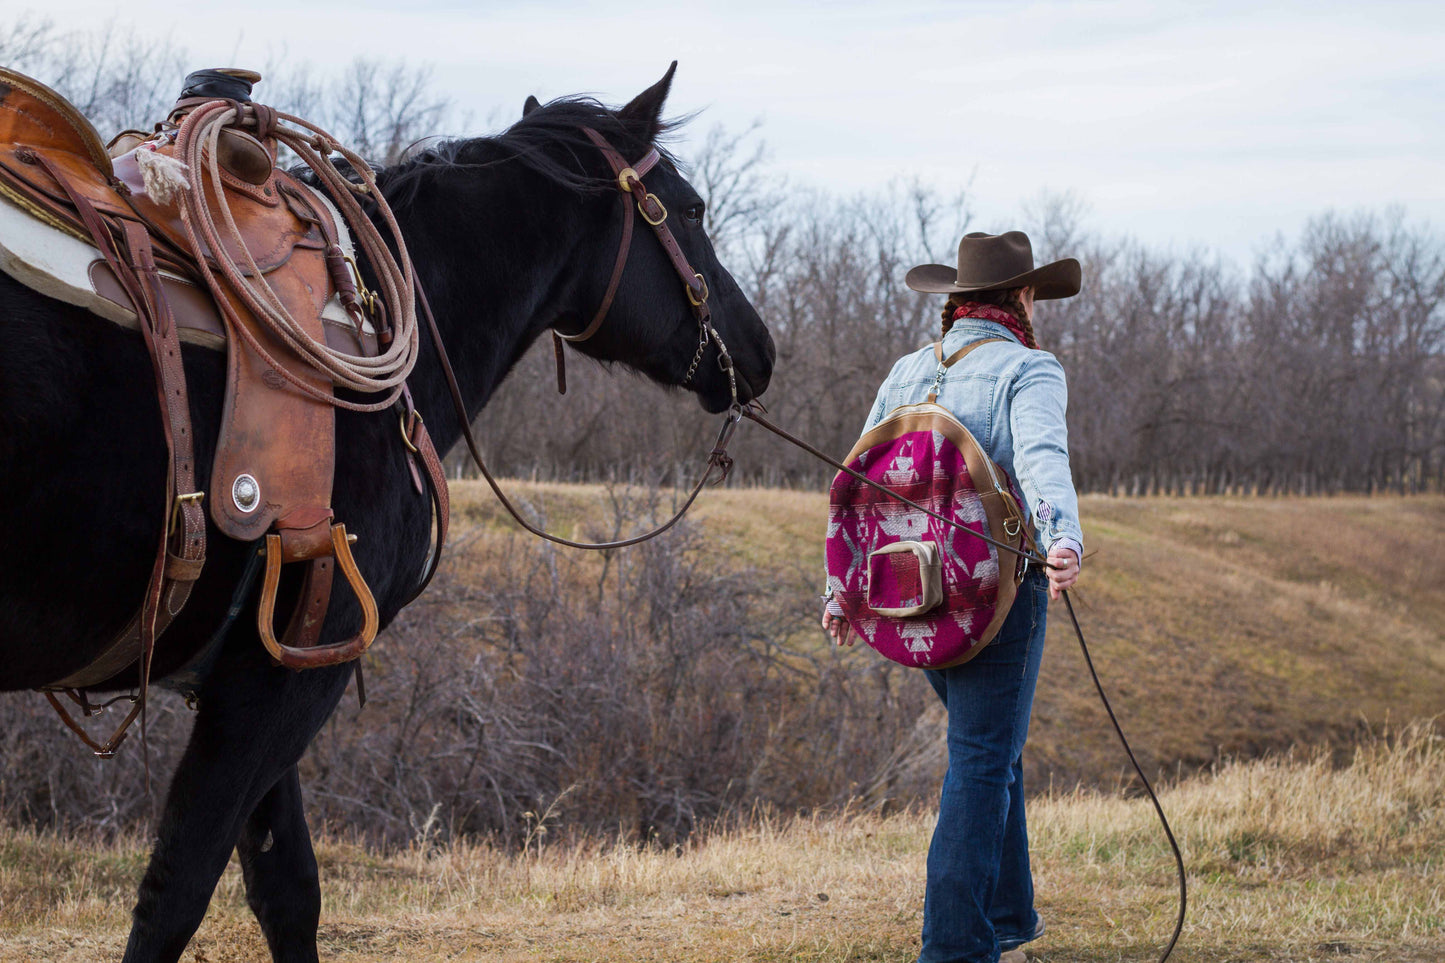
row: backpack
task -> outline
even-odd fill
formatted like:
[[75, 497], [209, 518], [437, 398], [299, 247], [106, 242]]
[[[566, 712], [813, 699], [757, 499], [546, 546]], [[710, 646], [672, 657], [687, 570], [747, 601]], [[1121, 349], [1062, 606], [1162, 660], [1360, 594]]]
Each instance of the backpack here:
[[[1001, 549], [896, 500], [841, 471], [831, 483], [826, 556], [828, 594], [838, 602], [853, 629], [882, 656], [906, 666], [942, 669], [968, 661], [995, 637], [1011, 607], [1025, 570], [1025, 556]], [[940, 515], [1021, 551], [1038, 551], [1009, 476], [990, 459], [966, 427], [935, 400], [945, 371], [978, 346], [1002, 339], [976, 341], [944, 359], [941, 342], [932, 345], [939, 365], [927, 402], [898, 406], [859, 439], [843, 464]]]

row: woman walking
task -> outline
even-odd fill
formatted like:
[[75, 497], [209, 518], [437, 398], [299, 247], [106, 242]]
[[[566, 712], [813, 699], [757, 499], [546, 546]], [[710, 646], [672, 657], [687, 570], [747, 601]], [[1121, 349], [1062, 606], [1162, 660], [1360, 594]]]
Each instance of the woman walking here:
[[[929, 849], [920, 963], [1025, 963], [1021, 946], [1041, 936], [1044, 928], [1034, 909], [1025, 820], [1021, 761], [1044, 642], [1047, 602], [1077, 582], [1083, 544], [1068, 456], [1065, 373], [1054, 355], [1039, 349], [1032, 326], [1034, 301], [1072, 297], [1080, 291], [1080, 263], [1068, 258], [1035, 269], [1028, 236], [1015, 230], [1001, 235], [969, 234], [960, 241], [957, 267], [924, 264], [909, 271], [904, 282], [915, 291], [949, 295], [943, 310], [943, 357], [978, 341], [998, 339], [971, 352], [946, 372], [937, 400], [971, 431], [987, 454], [1015, 480], [1050, 568], [1030, 567], [997, 637], [967, 663], [925, 673], [948, 711], [948, 768], [941, 794], [939, 820]], [[879, 389], [865, 432], [896, 407], [925, 400], [939, 366], [932, 345], [899, 359]], [[831, 600], [822, 625], [839, 645], [852, 643], [851, 627]]]

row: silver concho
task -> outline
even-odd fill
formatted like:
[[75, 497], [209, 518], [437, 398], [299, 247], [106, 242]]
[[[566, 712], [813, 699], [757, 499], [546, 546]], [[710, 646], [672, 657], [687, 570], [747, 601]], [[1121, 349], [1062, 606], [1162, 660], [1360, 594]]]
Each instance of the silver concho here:
[[254, 510], [259, 503], [260, 488], [255, 478], [248, 474], [241, 474], [235, 478], [232, 489], [233, 502], [240, 511], [248, 513]]

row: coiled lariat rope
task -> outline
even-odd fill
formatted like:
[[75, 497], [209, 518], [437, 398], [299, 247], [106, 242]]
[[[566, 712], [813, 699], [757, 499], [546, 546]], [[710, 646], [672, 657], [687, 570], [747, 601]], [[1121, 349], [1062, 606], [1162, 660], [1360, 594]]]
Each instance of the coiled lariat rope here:
[[[382, 196], [369, 164], [320, 128], [299, 117], [259, 105], [220, 100], [197, 105], [184, 119], [176, 136], [176, 156], [192, 173], [188, 187], [180, 192], [180, 219], [198, 264], [232, 330], [273, 369], [303, 393], [337, 407], [370, 413], [388, 408], [398, 399], [417, 359], [419, 343], [413, 267], [393, 213]], [[289, 148], [314, 172], [350, 228], [358, 249], [376, 272], [378, 307], [392, 323], [393, 335], [389, 344], [382, 343], [377, 357], [366, 358], [337, 351], [308, 334], [267, 281], [240, 233], [224, 195], [218, 138], [227, 127], [253, 130], [262, 141], [272, 138]], [[234, 317], [234, 308], [220, 291], [231, 291], [262, 323], [309, 367], [335, 385], [368, 394], [385, 393], [379, 402], [356, 402], [338, 398], [298, 377]], [[359, 202], [358, 195], [370, 198], [396, 244], [395, 256]], [[336, 152], [349, 163], [361, 183], [347, 179], [327, 157]], [[224, 235], [215, 220], [208, 192], [224, 220]], [[340, 258], [339, 249], [327, 253]], [[217, 270], [227, 283], [220, 285]]]

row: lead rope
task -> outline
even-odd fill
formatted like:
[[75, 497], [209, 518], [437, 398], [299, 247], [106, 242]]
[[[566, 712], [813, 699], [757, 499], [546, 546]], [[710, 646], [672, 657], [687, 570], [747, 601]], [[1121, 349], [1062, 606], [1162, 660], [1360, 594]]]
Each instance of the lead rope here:
[[1089, 652], [1069, 594], [1063, 590], [1062, 596], [1079, 642], [1082, 654], [1094, 685], [1112, 725], [1135, 771], [1142, 783], [1159, 818], [1176, 863], [1179, 887], [1179, 909], [1173, 932], [1167, 945], [1159, 959], [1159, 963], [1166, 963], [1180, 937], [1186, 916], [1187, 896], [1186, 872], [1181, 852], [1155, 791], [1134, 755], [1105, 693]]
[[[624, 547], [654, 538], [675, 525], [690, 508], [716, 466], [723, 468], [718, 482], [724, 481], [733, 462], [725, 450], [739, 421], [746, 418], [839, 471], [844, 472], [896, 500], [1002, 550], [1018, 555], [1046, 567], [1053, 567], [1044, 556], [1024, 548], [1009, 545], [934, 512], [841, 463], [763, 417], [756, 403], [741, 404], [737, 398], [736, 373], [730, 352], [708, 317], [700, 318], [700, 345], [686, 375], [690, 381], [710, 337], [719, 347], [718, 364], [728, 377], [732, 403], [704, 472], [681, 508], [664, 524], [647, 533], [622, 540], [594, 543], [583, 543], [553, 535], [523, 519], [486, 466], [470, 427], [469, 419], [454, 372], [424, 290], [418, 284], [416, 293], [444, 374], [468, 450], [495, 495], [511, 515], [528, 532], [555, 543], [581, 549], [598, 550]], [[1187, 906], [1187, 878], [1182, 854], [1155, 791], [1131, 749], [1099, 679], [1068, 592], [1062, 593], [1084, 658], [1109, 719], [1160, 820], [1176, 864], [1179, 886], [1179, 908], [1173, 933], [1157, 963], [1167, 963], [1182, 932]]]
[[[1061, 592], [1088, 670], [1106, 713], [1133, 768], [1148, 795], [1166, 836], [1176, 864], [1179, 887], [1179, 909], [1171, 938], [1159, 958], [1157, 963], [1166, 963], [1180, 937], [1186, 916], [1187, 900], [1187, 876], [1181, 851], [1153, 787], [1136, 758], [1118, 721], [1096, 671], [1068, 591]], [[934, 512], [835, 460], [818, 449], [769, 421], [753, 406], [742, 408], [743, 416], [839, 471], [847, 474], [892, 498], [993, 546], [1023, 557], [1034, 563], [1053, 568], [1046, 558], [1033, 552], [1005, 544], [951, 519]]]
[[[473, 460], [494, 494], [514, 520], [530, 533], [553, 543], [584, 550], [606, 550], [630, 546], [653, 538], [675, 526], [690, 508], [717, 468], [721, 471], [715, 483], [719, 484], [726, 479], [733, 462], [726, 449], [744, 413], [742, 406], [735, 403], [730, 409], [707, 461], [706, 467], [680, 508], [664, 523], [645, 533], [624, 539], [602, 542], [580, 542], [549, 533], [525, 519], [506, 495], [486, 465], [471, 429], [470, 422], [455, 374], [424, 290], [419, 284], [416, 288], [418, 302], [425, 317], [448, 387], [464, 440]], [[720, 361], [731, 376], [731, 359], [719, 338]], [[736, 403], [735, 378], [730, 378], [733, 396]], [[703, 322], [708, 329], [713, 328], [709, 322]]]
[[[610, 542], [584, 543], [552, 535], [526, 521], [508, 499], [485, 464], [470, 427], [470, 420], [451, 364], [424, 290], [416, 284], [416, 298], [425, 316], [469, 452], [492, 491], [514, 519], [528, 532], [555, 543], [581, 549], [600, 550], [624, 547], [651, 539], [673, 527], [688, 511], [716, 467], [722, 467], [718, 482], [725, 480], [734, 460], [725, 451], [739, 420], [747, 418], [822, 461], [889, 496], [994, 546], [1049, 568], [1054, 567], [1038, 552], [1008, 545], [933, 512], [844, 465], [764, 418], [756, 401], [743, 406], [738, 399], [735, 366], [725, 343], [713, 326], [706, 305], [706, 286], [698, 299], [688, 283], [688, 295], [699, 320], [699, 344], [681, 384], [690, 383], [703, 357], [710, 339], [718, 345], [718, 365], [728, 378], [731, 405], [704, 472], [680, 509], [666, 523], [642, 535]], [[1085, 661], [1111, 723], [1160, 820], [1176, 863], [1180, 892], [1179, 910], [1173, 934], [1157, 963], [1166, 963], [1182, 932], [1187, 906], [1187, 879], [1182, 854], [1155, 791], [1133, 753], [1100, 682], [1067, 590], [1062, 593]], [[584, 340], [592, 335], [605, 317], [625, 260], [627, 244], [623, 243], [604, 304], [584, 333], [568, 340]], [[565, 373], [561, 337], [554, 338], [559, 391], [565, 395]], [[619, 165], [602, 136], [588, 130], [589, 136], [608, 154], [615, 171]], [[626, 236], [630, 237], [631, 211], [629, 206]], [[655, 229], [662, 223], [649, 221]], [[673, 252], [664, 239], [664, 247]]]

